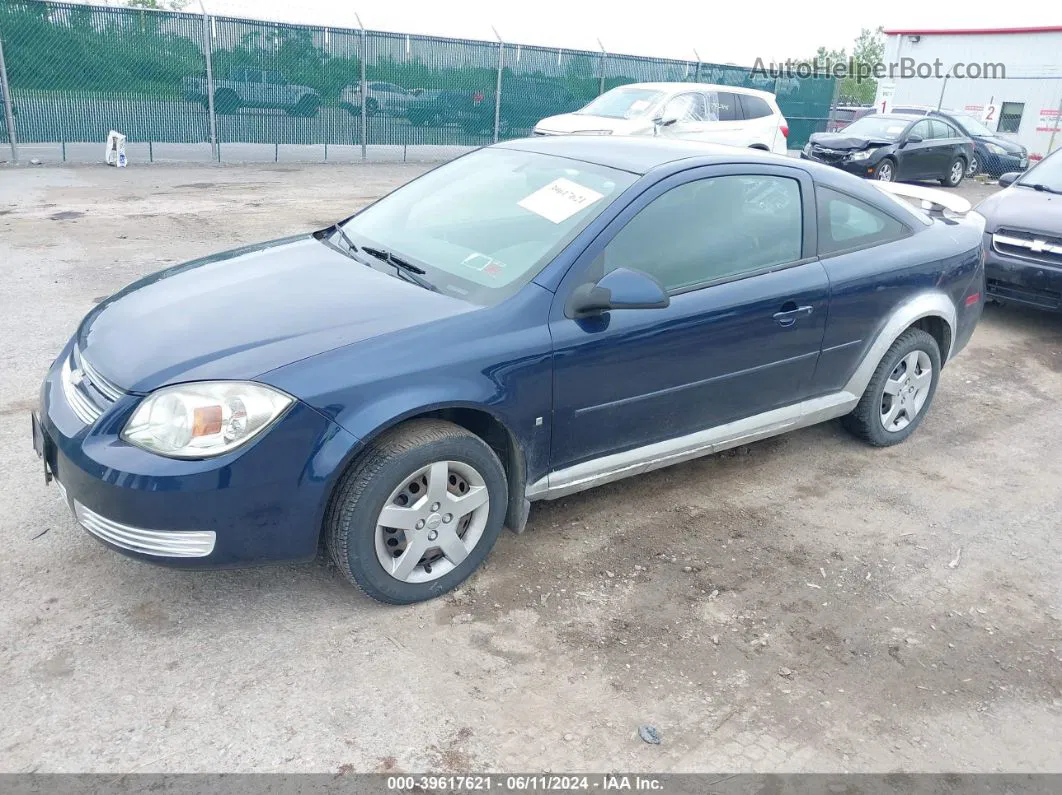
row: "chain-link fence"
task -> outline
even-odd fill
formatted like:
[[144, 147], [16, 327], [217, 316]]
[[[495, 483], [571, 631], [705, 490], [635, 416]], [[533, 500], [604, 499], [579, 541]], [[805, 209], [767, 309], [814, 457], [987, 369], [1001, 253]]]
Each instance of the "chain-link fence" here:
[[756, 87], [775, 92], [790, 125], [789, 146], [801, 147], [811, 132], [824, 129], [835, 87], [832, 78], [764, 80], [739, 67], [687, 61], [399, 34], [353, 29], [305, 26], [196, 14], [27, 0], [0, 0], [0, 41], [7, 74], [0, 74], [0, 87], [13, 118], [0, 121], [0, 140], [30, 142], [69, 142], [103, 142], [111, 128], [124, 133], [130, 142], [214, 143], [214, 157], [223, 160], [226, 143], [324, 144], [326, 160], [329, 145], [360, 146], [363, 158], [368, 146], [473, 146], [527, 134], [539, 118], [577, 109], [601, 92], [622, 84], [647, 81], [685, 81]]

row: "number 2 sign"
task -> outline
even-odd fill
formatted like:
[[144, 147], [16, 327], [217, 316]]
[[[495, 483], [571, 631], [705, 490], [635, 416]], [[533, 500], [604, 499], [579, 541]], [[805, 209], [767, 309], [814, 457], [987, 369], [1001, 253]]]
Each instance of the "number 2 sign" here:
[[998, 108], [991, 100], [984, 106], [981, 117], [981, 121], [987, 125], [994, 126], [998, 123]]

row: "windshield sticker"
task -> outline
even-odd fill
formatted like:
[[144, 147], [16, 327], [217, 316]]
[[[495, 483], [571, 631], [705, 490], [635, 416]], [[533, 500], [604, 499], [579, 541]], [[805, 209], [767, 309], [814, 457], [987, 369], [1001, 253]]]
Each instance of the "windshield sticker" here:
[[559, 178], [517, 202], [519, 206], [556, 224], [560, 223], [601, 199], [603, 195], [565, 178]]
[[897, 134], [901, 133], [904, 129], [903, 124], [898, 126], [889, 126], [887, 129], [887, 133], [892, 134]]
[[478, 253], [472, 253], [462, 261], [463, 265], [472, 269], [493, 277], [499, 276], [503, 271], [506, 266], [506, 264], [487, 255]]
[[640, 113], [649, 107], [650, 103], [648, 100], [640, 99], [631, 103], [629, 110], [630, 114]]

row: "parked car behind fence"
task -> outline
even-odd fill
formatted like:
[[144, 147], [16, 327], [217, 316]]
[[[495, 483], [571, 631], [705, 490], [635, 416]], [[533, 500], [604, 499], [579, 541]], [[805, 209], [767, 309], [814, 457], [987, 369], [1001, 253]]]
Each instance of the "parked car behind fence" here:
[[[291, 115], [308, 117], [316, 115], [321, 105], [321, 97], [311, 88], [290, 83], [277, 71], [246, 68], [240, 68], [233, 71], [227, 78], [214, 78], [214, 101], [215, 111], [220, 114], [235, 114], [242, 108], [268, 108], [284, 110]], [[182, 82], [182, 92], [185, 99], [206, 106], [208, 90], [206, 74], [185, 77]]]

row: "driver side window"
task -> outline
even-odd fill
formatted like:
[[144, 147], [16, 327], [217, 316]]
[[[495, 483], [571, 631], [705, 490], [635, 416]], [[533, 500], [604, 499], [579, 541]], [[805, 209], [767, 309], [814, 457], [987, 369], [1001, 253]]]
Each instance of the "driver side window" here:
[[703, 96], [698, 93], [686, 93], [675, 96], [667, 102], [662, 115], [665, 120], [674, 119], [678, 122], [697, 121], [705, 120], [706, 110]]
[[680, 292], [718, 281], [743, 276], [799, 260], [802, 255], [803, 218], [799, 183], [795, 179], [771, 175], [734, 175], [703, 179], [681, 185], [660, 196], [644, 208], [609, 242], [603, 253], [602, 272], [607, 273], [620, 267], [642, 271], [656, 278], [669, 293]]
[[923, 140], [927, 140], [931, 138], [930, 124], [928, 120], [918, 121], [909, 131], [907, 135], [919, 135]]

